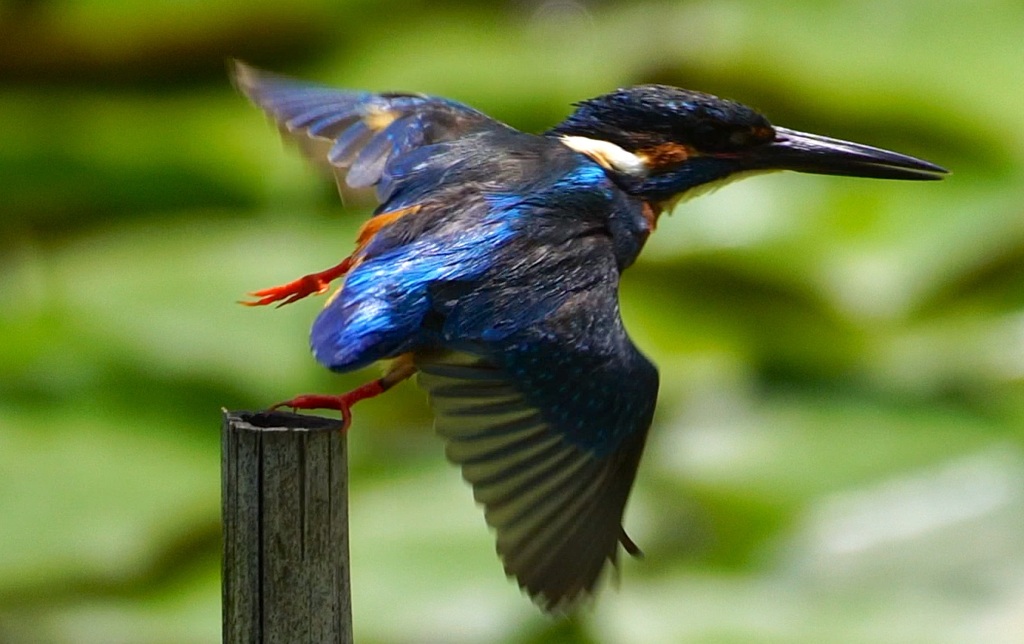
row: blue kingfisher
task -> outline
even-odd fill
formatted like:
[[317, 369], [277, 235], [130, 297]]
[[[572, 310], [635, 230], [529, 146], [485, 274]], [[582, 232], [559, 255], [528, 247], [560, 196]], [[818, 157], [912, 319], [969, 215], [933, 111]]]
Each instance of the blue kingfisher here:
[[935, 164], [891, 151], [776, 126], [750, 107], [700, 92], [653, 84], [625, 88], [580, 102], [570, 117], [541, 135], [521, 132], [459, 102], [427, 95], [340, 90], [289, 79], [235, 63], [236, 86], [349, 188], [374, 188], [379, 205], [360, 230], [352, 253], [336, 266], [254, 294], [250, 305], [285, 304], [328, 290], [331, 281], [344, 278], [312, 325], [311, 346], [315, 358], [328, 369], [345, 373], [381, 361], [391, 361], [384, 376], [343, 395], [301, 395], [273, 407], [340, 410], [347, 428], [354, 402], [377, 395], [415, 374], [429, 397], [448, 459], [460, 466], [495, 533], [505, 572], [546, 611], [565, 611], [593, 593], [606, 562], [617, 563], [619, 547], [634, 555], [640, 551], [623, 529], [622, 519], [655, 408], [659, 382], [657, 369], [632, 343], [619, 315], [619, 275], [634, 262], [661, 215], [680, 198], [737, 177], [776, 170], [887, 179], [936, 180], [947, 172]]

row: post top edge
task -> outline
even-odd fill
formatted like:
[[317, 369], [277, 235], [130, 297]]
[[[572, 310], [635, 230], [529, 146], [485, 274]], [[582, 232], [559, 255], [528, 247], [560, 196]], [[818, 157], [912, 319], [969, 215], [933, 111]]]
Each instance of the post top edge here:
[[222, 409], [225, 420], [238, 429], [260, 432], [304, 432], [333, 431], [340, 430], [342, 422], [338, 419], [280, 411], [251, 411]]

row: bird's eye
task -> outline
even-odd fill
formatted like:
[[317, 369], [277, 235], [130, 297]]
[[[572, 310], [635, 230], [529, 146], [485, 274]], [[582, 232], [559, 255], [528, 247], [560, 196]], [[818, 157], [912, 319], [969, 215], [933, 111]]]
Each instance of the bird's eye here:
[[731, 132], [728, 137], [728, 144], [736, 148], [743, 148], [753, 146], [757, 144], [769, 141], [774, 138], [774, 130], [770, 127], [755, 127], [750, 129], [741, 129]]
[[750, 145], [752, 141], [752, 136], [750, 132], [745, 130], [739, 130], [731, 133], [728, 138], [730, 144], [739, 147], [744, 147]]

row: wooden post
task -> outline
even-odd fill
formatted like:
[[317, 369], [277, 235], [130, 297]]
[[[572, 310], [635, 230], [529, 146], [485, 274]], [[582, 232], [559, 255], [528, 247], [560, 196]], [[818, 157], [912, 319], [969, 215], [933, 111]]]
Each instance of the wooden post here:
[[238, 644], [281, 642], [352, 643], [352, 634], [347, 523], [347, 472], [345, 438], [337, 420], [279, 412], [233, 412], [224, 410], [222, 433], [222, 502], [223, 538], [222, 589], [223, 643]]

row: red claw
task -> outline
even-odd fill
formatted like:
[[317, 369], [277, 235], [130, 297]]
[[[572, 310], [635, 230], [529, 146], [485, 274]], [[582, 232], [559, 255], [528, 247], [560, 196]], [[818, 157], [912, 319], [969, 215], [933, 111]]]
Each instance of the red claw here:
[[299, 395], [292, 399], [272, 405], [269, 410], [275, 410], [283, 407], [287, 407], [297, 411], [301, 409], [307, 410], [320, 409], [330, 409], [339, 411], [342, 416], [342, 431], [347, 431], [352, 422], [351, 406], [361, 400], [373, 397], [382, 393], [387, 389], [380, 378], [344, 394], [338, 395], [327, 395], [313, 394]]
[[320, 272], [306, 275], [286, 284], [251, 292], [247, 294], [260, 299], [247, 301], [241, 301], [240, 303], [247, 306], [262, 306], [278, 302], [278, 307], [295, 302], [310, 295], [318, 295], [327, 291], [330, 286], [330, 282], [345, 275], [352, 267], [354, 263], [352, 257], [347, 257], [338, 265]]

